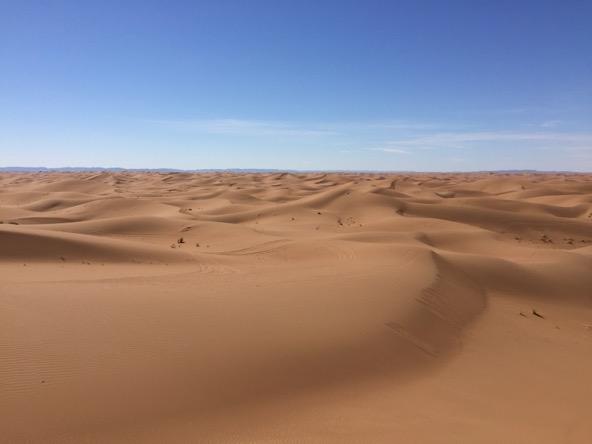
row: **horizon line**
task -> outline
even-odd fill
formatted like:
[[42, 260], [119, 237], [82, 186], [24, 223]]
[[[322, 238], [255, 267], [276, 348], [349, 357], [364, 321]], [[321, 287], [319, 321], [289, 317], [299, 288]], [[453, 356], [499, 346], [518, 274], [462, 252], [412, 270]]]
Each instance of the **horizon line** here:
[[470, 170], [392, 170], [356, 169], [309, 169], [279, 168], [203, 168], [187, 169], [160, 167], [156, 168], [148, 168], [136, 167], [132, 168], [120, 167], [102, 167], [98, 166], [86, 167], [72, 167], [68, 166], [60, 167], [37, 167], [7, 166], [5, 167], [0, 167], [0, 173], [25, 173], [46, 172], [50, 173], [83, 172], [143, 172], [166, 173], [193, 173], [216, 172], [257, 173], [364, 173], [368, 174], [435, 173], [511, 173], [515, 174], [526, 173], [555, 174], [559, 173], [566, 174], [592, 174], [592, 171], [556, 170], [521, 169]]

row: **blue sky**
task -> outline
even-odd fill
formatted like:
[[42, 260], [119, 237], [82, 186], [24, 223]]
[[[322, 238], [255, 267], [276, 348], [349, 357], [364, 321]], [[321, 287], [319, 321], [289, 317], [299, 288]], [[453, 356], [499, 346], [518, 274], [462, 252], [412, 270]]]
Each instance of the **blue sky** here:
[[592, 1], [421, 1], [255, 1], [0, 1], [0, 166], [116, 166], [127, 167], [423, 170], [427, 171], [531, 168], [592, 171]]

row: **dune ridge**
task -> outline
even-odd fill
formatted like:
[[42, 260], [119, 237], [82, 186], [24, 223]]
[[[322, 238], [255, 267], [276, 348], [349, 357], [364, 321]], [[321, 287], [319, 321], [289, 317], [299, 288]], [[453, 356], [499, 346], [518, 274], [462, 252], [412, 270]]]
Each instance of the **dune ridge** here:
[[41, 172], [0, 174], [0, 427], [7, 442], [454, 442], [592, 442], [591, 387], [592, 352], [592, 175], [561, 173], [454, 173], [440, 174], [274, 173]]

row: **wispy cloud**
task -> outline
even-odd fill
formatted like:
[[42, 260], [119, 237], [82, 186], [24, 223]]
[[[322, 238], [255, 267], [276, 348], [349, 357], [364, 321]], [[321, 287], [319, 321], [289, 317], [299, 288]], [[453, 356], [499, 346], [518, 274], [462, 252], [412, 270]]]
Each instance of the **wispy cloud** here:
[[418, 122], [403, 120], [385, 120], [387, 121], [368, 122], [353, 124], [343, 124], [346, 125], [368, 129], [403, 130], [418, 130], [420, 131], [442, 129], [446, 126], [438, 123]]
[[225, 134], [263, 136], [275, 136], [279, 135], [294, 136], [323, 136], [346, 135], [359, 132], [373, 132], [377, 131], [398, 133], [412, 131], [416, 132], [427, 131], [432, 131], [446, 127], [440, 124], [402, 120], [392, 120], [361, 122], [320, 122], [315, 124], [283, 121], [239, 119], [231, 118], [221, 119], [191, 119], [169, 120], [156, 120], [151, 122], [173, 129], [212, 134]]
[[521, 147], [540, 150], [554, 150], [571, 153], [592, 151], [592, 133], [558, 131], [557, 127], [564, 122], [557, 120], [550, 120], [537, 124], [525, 125], [531, 129], [527, 131], [502, 131], [498, 130], [468, 131], [460, 131], [456, 128], [440, 124], [399, 120], [360, 122], [303, 123], [282, 121], [256, 120], [226, 118], [216, 119], [161, 120], [155, 122], [168, 128], [200, 134], [231, 135], [261, 137], [319, 138], [327, 146], [334, 146], [337, 141], [341, 146], [340, 153], [366, 152], [373, 151], [394, 154], [409, 155], [422, 150], [450, 150], [486, 147], [494, 148]]
[[294, 123], [277, 121], [248, 120], [236, 119], [191, 119], [189, 120], [160, 120], [156, 123], [172, 128], [180, 130], [213, 134], [243, 135], [256, 136], [324, 136], [337, 134], [336, 131], [320, 126], [307, 126]]
[[387, 153], [405, 154], [409, 154], [410, 152], [409, 151], [397, 148], [387, 147], [379, 147], [375, 148], [368, 148], [365, 150], [370, 151], [379, 151]]
[[432, 134], [411, 137], [388, 141], [387, 144], [389, 149], [398, 149], [402, 150], [417, 149], [465, 148], [469, 148], [472, 146], [483, 143], [504, 142], [540, 143], [548, 146], [549, 145], [567, 147], [592, 148], [592, 134], [587, 133], [531, 132], [507, 132], [484, 131], [482, 132], [443, 132]]
[[539, 125], [542, 128], [554, 128], [562, 124], [562, 121], [560, 120], [551, 120], [543, 122]]
[[510, 108], [506, 109], [498, 110], [498, 112], [508, 114], [520, 114], [533, 111], [533, 108], [523, 107], [516, 107], [514, 108]]
[[523, 127], [532, 128], [547, 129], [551, 129], [556, 128], [563, 125], [565, 122], [561, 120], [548, 120], [544, 121], [535, 123], [526, 123], [522, 124]]

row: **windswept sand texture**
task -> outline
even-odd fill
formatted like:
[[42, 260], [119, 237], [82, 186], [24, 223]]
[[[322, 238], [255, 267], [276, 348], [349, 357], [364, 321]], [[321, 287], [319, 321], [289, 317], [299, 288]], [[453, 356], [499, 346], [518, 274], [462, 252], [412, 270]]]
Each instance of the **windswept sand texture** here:
[[0, 441], [9, 443], [162, 442], [592, 443], [592, 176], [555, 174], [423, 174], [403, 175], [319, 174], [43, 174], [0, 174]]

